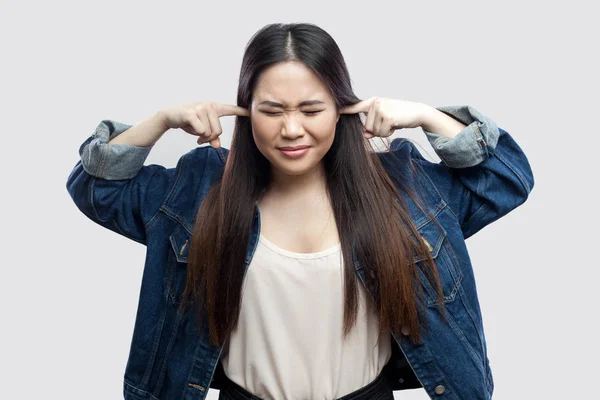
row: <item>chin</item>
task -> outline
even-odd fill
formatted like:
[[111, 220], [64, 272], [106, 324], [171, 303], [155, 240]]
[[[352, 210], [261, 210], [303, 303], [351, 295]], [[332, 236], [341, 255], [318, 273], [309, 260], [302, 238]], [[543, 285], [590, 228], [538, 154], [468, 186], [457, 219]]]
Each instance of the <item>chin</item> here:
[[308, 166], [304, 165], [286, 165], [279, 162], [276, 163], [272, 163], [272, 167], [284, 174], [292, 176], [297, 176], [302, 175], [312, 170], [315, 167], [312, 164]]

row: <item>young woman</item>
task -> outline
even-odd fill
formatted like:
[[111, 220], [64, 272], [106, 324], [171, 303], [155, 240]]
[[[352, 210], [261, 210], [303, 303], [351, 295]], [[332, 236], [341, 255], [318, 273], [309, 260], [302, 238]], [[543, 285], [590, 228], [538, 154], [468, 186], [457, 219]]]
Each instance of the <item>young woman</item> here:
[[[220, 399], [393, 399], [392, 391], [422, 387], [432, 399], [491, 399], [493, 383], [473, 271], [464, 240], [525, 202], [535, 182], [525, 154], [509, 134], [471, 106], [431, 107], [422, 103], [375, 97], [363, 101], [354, 95], [346, 66], [336, 42], [323, 30], [312, 24], [272, 24], [255, 33], [244, 53], [236, 106], [206, 102], [167, 107], [135, 126], [104, 119], [80, 148], [81, 158], [68, 178], [67, 188], [77, 206], [92, 220], [148, 247], [133, 338], [124, 378], [125, 399], [204, 399], [210, 387], [220, 389]], [[169, 129], [181, 129], [198, 137], [198, 143], [211, 143], [182, 155], [175, 168], [143, 164], [154, 143]], [[442, 162], [428, 162], [408, 139], [395, 139], [387, 151], [374, 153], [366, 139], [389, 136], [395, 129], [421, 127]], [[237, 116], [230, 150], [220, 147], [220, 116]]]

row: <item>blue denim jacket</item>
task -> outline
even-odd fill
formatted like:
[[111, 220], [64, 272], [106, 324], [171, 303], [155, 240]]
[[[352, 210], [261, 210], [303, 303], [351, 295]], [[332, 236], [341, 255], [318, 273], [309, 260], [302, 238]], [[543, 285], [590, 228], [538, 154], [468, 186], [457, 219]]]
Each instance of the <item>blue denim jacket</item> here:
[[[392, 141], [390, 152], [377, 153], [388, 173], [408, 176], [426, 201], [425, 214], [407, 198], [411, 218], [435, 261], [443, 288], [448, 324], [444, 324], [435, 306], [436, 294], [430, 281], [419, 269], [419, 276], [426, 295], [428, 330], [424, 330], [423, 343], [414, 346], [406, 334], [392, 335], [392, 358], [383, 370], [394, 390], [422, 387], [432, 399], [491, 399], [494, 388], [473, 270], [464, 240], [492, 222], [507, 214], [526, 200], [534, 184], [533, 174], [525, 154], [509, 133], [497, 127], [496, 123], [467, 105], [436, 108], [468, 125], [458, 135], [451, 139], [423, 130], [442, 163], [427, 161], [408, 139], [397, 138]], [[124, 399], [205, 399], [209, 388], [221, 389], [224, 375], [220, 359], [222, 348], [210, 346], [208, 330], [201, 333], [194, 332], [194, 316], [191, 307], [183, 314], [176, 312], [183, 291], [188, 253], [196, 212], [212, 184], [222, 171], [228, 154], [227, 148], [197, 147], [180, 157], [175, 168], [143, 164], [152, 148], [106, 143], [132, 126], [112, 120], [102, 120], [94, 132], [79, 148], [80, 158], [67, 179], [67, 189], [77, 207], [93, 221], [113, 231], [147, 246], [147, 250], [138, 307], [129, 356], [124, 375]], [[256, 204], [245, 265], [246, 271], [256, 248], [260, 231], [260, 210]], [[371, 286], [366, 269], [356, 257], [354, 263], [357, 276], [374, 298], [378, 287]], [[441, 224], [443, 231], [436, 229], [433, 218]]]

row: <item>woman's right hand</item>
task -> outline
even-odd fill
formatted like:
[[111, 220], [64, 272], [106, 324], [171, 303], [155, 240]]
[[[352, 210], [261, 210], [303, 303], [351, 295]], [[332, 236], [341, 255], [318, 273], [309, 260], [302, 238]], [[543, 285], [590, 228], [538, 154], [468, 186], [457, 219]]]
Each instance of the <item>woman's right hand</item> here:
[[248, 109], [234, 105], [215, 103], [217, 102], [196, 102], [187, 104], [167, 107], [160, 111], [163, 116], [166, 126], [170, 129], [180, 128], [192, 135], [199, 136], [197, 140], [198, 144], [209, 142], [212, 147], [216, 149], [220, 147], [220, 143], [219, 136], [222, 132], [222, 128], [218, 117], [231, 115], [244, 116], [249, 117], [250, 113]]

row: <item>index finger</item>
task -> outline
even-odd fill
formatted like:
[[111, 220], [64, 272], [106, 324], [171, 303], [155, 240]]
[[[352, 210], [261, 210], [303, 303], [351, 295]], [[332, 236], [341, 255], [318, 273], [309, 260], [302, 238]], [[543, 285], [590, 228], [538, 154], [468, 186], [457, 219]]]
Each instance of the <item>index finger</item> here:
[[357, 103], [353, 105], [345, 107], [343, 107], [340, 111], [341, 114], [354, 114], [362, 112], [366, 113], [369, 109], [374, 98], [369, 98], [371, 99], [364, 100]]
[[230, 116], [234, 115], [243, 116], [250, 116], [250, 111], [247, 109], [239, 106], [227, 104], [218, 104], [217, 111], [218, 116]]

